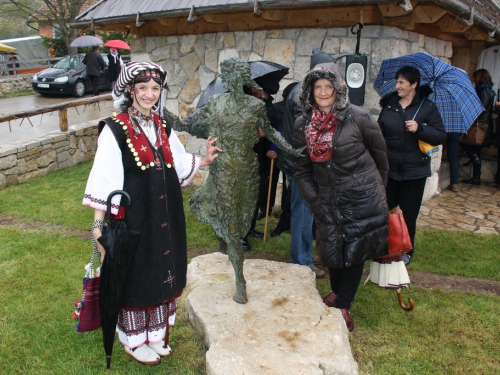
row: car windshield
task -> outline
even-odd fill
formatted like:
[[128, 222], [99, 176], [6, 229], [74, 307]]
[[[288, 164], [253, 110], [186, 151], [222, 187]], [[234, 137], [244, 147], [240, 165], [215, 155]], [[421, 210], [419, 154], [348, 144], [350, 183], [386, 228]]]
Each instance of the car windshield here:
[[53, 68], [64, 69], [83, 69], [85, 66], [82, 61], [84, 56], [78, 55], [75, 56], [67, 56], [62, 59], [56, 63], [53, 67]]

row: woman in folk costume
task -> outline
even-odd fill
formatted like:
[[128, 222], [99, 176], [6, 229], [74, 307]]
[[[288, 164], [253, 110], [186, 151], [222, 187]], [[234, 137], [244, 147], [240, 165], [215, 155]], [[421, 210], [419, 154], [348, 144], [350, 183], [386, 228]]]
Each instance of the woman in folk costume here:
[[116, 85], [116, 82], [120, 73], [123, 62], [121, 57], [116, 48], [110, 47], [110, 52], [107, 56], [108, 58], [108, 77], [111, 84], [111, 89], [114, 90]]
[[186, 282], [187, 260], [186, 233], [181, 186], [188, 185], [200, 167], [211, 164], [218, 155], [213, 153], [220, 150], [212, 145], [216, 140], [207, 139], [207, 153], [204, 159], [187, 153], [176, 135], [169, 126], [157, 113], [164, 101], [167, 73], [160, 65], [150, 62], [132, 62], [124, 65], [112, 93], [116, 107], [122, 113], [99, 122], [98, 147], [82, 203], [95, 209], [93, 232], [102, 261], [106, 250], [96, 241], [101, 234], [109, 192], [123, 189], [131, 195], [131, 204], [124, 213], [120, 205], [121, 195], [113, 196], [111, 204], [111, 211], [115, 218], [124, 220], [128, 228], [139, 231], [141, 235], [137, 250], [129, 270], [123, 293], [117, 327], [119, 338], [127, 353], [142, 364], [153, 365], [160, 363], [161, 358], [171, 355], [172, 351], [168, 345], [169, 325], [173, 325], [175, 318], [176, 298], [181, 294]]
[[355, 329], [349, 310], [362, 276], [364, 261], [386, 255], [388, 251], [388, 211], [384, 186], [387, 180], [388, 168], [385, 143], [380, 129], [372, 115], [362, 108], [349, 104], [347, 85], [336, 68], [317, 67], [306, 73], [297, 102], [303, 108], [303, 114], [295, 121], [293, 147], [298, 148], [307, 146], [306, 157], [294, 159], [296, 181], [302, 195], [309, 204], [315, 217], [317, 250], [322, 262], [329, 270], [332, 292], [322, 299], [326, 305], [340, 309], [349, 331]]

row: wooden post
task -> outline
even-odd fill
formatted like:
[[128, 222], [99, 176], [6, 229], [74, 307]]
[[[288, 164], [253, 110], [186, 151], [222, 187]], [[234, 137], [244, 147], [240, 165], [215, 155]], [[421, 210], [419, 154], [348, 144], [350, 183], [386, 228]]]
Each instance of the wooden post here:
[[67, 108], [62, 108], [64, 109], [59, 110], [59, 120], [60, 130], [63, 131], [68, 131], [68, 123], [67, 112]]

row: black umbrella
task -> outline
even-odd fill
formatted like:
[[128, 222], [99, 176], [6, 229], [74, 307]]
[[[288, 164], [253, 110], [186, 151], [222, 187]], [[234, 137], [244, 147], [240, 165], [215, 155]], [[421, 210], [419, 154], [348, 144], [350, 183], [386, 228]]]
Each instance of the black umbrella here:
[[[289, 68], [280, 64], [268, 61], [252, 61], [248, 63], [251, 70], [251, 77], [258, 85], [262, 87], [265, 92], [272, 95], [277, 93], [279, 89], [279, 83], [284, 76], [288, 74]], [[228, 91], [223, 87], [221, 78], [217, 77], [213, 80], [212, 80], [201, 95], [196, 108], [201, 108], [209, 99], [212, 96], [219, 93], [224, 93]]]
[[111, 221], [111, 199], [114, 195], [121, 194], [126, 197], [129, 206], [131, 202], [130, 195], [126, 192], [121, 190], [117, 190], [110, 193], [107, 199], [107, 215], [102, 236], [98, 238], [99, 243], [106, 249], [106, 255], [102, 264], [100, 280], [100, 303], [101, 323], [103, 335], [103, 342], [107, 360], [107, 368], [110, 368], [111, 358], [113, 347], [116, 327], [124, 285], [130, 264], [135, 254], [141, 234], [137, 231], [126, 228], [124, 220]]

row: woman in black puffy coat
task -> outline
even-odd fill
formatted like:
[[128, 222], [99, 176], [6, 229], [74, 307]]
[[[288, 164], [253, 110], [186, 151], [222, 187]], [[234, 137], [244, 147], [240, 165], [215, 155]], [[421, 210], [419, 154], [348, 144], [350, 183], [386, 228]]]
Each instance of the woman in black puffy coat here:
[[473, 174], [472, 178], [462, 181], [463, 183], [472, 184], [479, 186], [481, 182], [480, 178], [481, 174], [481, 151], [483, 146], [489, 146], [492, 140], [493, 128], [493, 119], [492, 115], [494, 110], [496, 94], [492, 87], [493, 86], [491, 76], [486, 69], [479, 69], [473, 73], [473, 79], [475, 86], [476, 92], [484, 107], [485, 111], [478, 117], [477, 121], [488, 124], [488, 129], [482, 145], [475, 146], [471, 145], [461, 144], [462, 149], [466, 152], [473, 164]]
[[303, 110], [303, 115], [296, 120], [294, 128], [294, 148], [307, 147], [304, 156], [294, 158], [295, 178], [303, 198], [308, 202], [315, 217], [317, 250], [323, 264], [329, 269], [332, 292], [323, 299], [326, 305], [340, 309], [350, 332], [355, 328], [349, 310], [361, 279], [364, 261], [386, 255], [388, 251], [388, 211], [384, 186], [387, 180], [388, 168], [385, 143], [379, 127], [371, 114], [361, 107], [350, 106], [347, 87], [338, 70], [318, 67], [308, 72], [303, 81], [298, 101]]
[[[387, 156], [389, 164], [389, 177], [386, 189], [389, 210], [399, 205], [403, 212], [413, 247], [416, 228], [416, 223], [422, 200], [427, 177], [431, 176], [430, 158], [419, 149], [419, 139], [434, 146], [443, 144], [446, 140], [446, 134], [441, 116], [435, 104], [427, 97], [432, 93], [432, 89], [427, 85], [419, 86], [420, 80], [420, 72], [416, 68], [405, 66], [396, 73], [396, 91], [383, 97], [380, 102], [382, 109], [378, 121], [387, 145]], [[403, 255], [403, 261], [408, 265], [415, 249]]]

